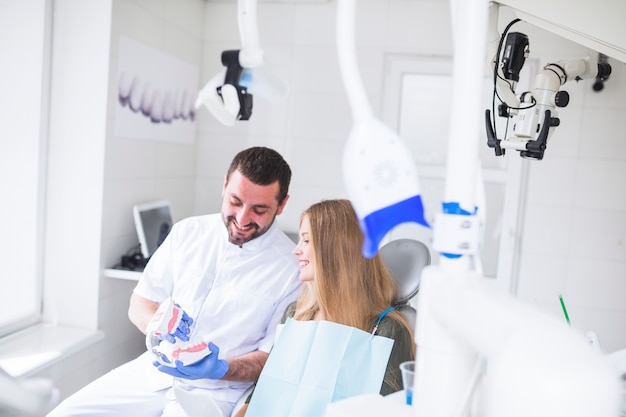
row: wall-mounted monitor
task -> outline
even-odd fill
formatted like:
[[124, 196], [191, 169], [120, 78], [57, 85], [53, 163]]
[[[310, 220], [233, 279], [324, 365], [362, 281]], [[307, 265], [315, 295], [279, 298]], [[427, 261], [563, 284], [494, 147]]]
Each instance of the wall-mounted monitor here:
[[163, 200], [134, 205], [133, 210], [133, 215], [142, 254], [144, 258], [149, 259], [160, 245], [168, 234], [173, 224], [170, 205], [169, 201]]

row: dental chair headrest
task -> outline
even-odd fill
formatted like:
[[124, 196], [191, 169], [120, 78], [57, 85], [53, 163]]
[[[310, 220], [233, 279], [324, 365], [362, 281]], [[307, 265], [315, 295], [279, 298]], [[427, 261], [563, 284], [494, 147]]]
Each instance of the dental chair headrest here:
[[396, 281], [397, 285], [397, 290], [395, 298], [395, 304], [403, 304], [407, 302], [418, 293], [420, 285], [422, 268], [430, 264], [431, 258], [429, 250], [427, 246], [421, 242], [413, 239], [399, 239], [387, 243], [379, 250], [384, 262]]

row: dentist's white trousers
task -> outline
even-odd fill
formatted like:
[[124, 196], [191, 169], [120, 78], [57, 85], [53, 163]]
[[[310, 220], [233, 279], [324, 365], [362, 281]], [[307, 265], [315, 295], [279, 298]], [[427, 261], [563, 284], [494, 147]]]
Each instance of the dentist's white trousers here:
[[163, 382], [155, 382], [154, 373], [146, 371], [146, 360], [145, 354], [113, 370], [92, 382], [59, 404], [54, 410], [49, 413], [47, 417], [85, 417], [89, 416], [106, 417], [229, 417], [235, 404], [223, 401], [217, 401], [211, 398], [209, 390], [194, 388], [178, 383], [174, 386], [163, 386]]

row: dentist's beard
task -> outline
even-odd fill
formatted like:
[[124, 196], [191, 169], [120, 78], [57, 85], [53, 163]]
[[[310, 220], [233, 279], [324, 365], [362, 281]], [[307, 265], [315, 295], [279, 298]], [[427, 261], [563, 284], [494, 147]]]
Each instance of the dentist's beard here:
[[236, 245], [241, 246], [245, 243], [254, 239], [264, 234], [270, 228], [273, 221], [266, 227], [261, 229], [257, 223], [252, 223], [245, 225], [246, 233], [242, 233], [238, 230], [237, 226], [237, 222], [233, 216], [229, 216], [226, 220], [226, 225], [229, 237], [229, 242]]

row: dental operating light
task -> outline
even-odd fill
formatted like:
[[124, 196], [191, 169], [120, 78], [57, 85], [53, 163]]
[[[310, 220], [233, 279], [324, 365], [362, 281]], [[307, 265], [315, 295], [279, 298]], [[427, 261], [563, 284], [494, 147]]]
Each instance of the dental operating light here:
[[257, 22], [257, 0], [238, 0], [237, 14], [240, 37], [242, 46], [240, 50], [226, 50], [222, 52], [221, 61], [225, 69], [214, 75], [198, 94], [195, 104], [196, 110], [204, 105], [222, 124], [232, 126], [239, 120], [249, 120], [253, 107], [253, 95], [257, 94], [267, 100], [275, 102], [283, 99], [287, 95], [288, 87], [285, 83], [258, 70], [263, 64], [264, 53], [259, 41]]

